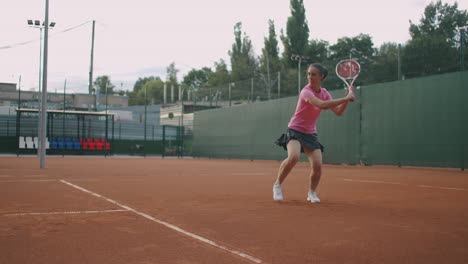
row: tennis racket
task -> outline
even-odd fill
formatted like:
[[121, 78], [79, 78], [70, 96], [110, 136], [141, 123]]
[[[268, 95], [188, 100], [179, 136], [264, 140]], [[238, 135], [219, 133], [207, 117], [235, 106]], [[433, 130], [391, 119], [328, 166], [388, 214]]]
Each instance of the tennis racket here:
[[[347, 87], [348, 93], [351, 92], [351, 87], [358, 76], [361, 68], [359, 63], [355, 60], [349, 59], [345, 60], [343, 60], [339, 62], [336, 66], [336, 73], [339, 78], [345, 83]], [[350, 100], [353, 101], [355, 100]]]

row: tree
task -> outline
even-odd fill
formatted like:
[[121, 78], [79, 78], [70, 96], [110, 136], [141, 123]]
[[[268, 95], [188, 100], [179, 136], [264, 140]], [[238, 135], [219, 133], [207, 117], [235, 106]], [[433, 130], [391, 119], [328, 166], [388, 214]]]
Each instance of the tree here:
[[184, 86], [189, 88], [190, 89], [197, 89], [201, 87], [206, 85], [208, 81], [209, 74], [212, 72], [210, 68], [206, 67], [204, 67], [200, 70], [193, 69], [184, 76], [183, 82]]
[[454, 71], [458, 69], [457, 58], [457, 49], [450, 46], [450, 45], [445, 38], [439, 35], [422, 35], [409, 41], [404, 50], [402, 64], [402, 68], [405, 78], [410, 78]]
[[268, 38], [264, 38], [264, 47], [262, 50], [262, 54], [260, 58], [260, 68], [261, 72], [267, 72], [268, 70], [271, 72], [276, 72], [280, 69], [279, 54], [278, 40], [276, 35], [274, 21], [269, 19], [269, 33]]
[[458, 63], [459, 34], [457, 27], [465, 26], [468, 22], [468, 15], [466, 10], [462, 11], [458, 10], [458, 5], [456, 2], [452, 5], [438, 1], [435, 3], [430, 3], [425, 9], [419, 25], [413, 24], [410, 20], [410, 30], [411, 39], [405, 46], [402, 67], [405, 77], [409, 78], [424, 75], [449, 72], [458, 70]]
[[[102, 75], [104, 76], [98, 76], [94, 82], [94, 84], [97, 90], [99, 90], [100, 94], [105, 94], [106, 92], [106, 87], [107, 89], [107, 93], [109, 94], [113, 94], [113, 88], [115, 87], [111, 82], [110, 77], [106, 75]], [[97, 92], [95, 91], [94, 91], [95, 93]]]
[[230, 81], [230, 74], [228, 70], [227, 66], [224, 60], [220, 59], [219, 62], [214, 62], [214, 71], [211, 71], [208, 75], [208, 79], [206, 85], [201, 87], [198, 90], [196, 94], [197, 97], [200, 98], [208, 96], [212, 99], [213, 98], [219, 99], [222, 93], [222, 89], [227, 89], [228, 84]]
[[158, 77], [151, 77], [151, 79], [145, 82], [142, 88], [129, 93], [129, 105], [145, 105], [145, 98], [147, 99], [146, 102], [148, 104], [159, 104], [163, 102], [163, 94], [164, 82]]
[[268, 38], [264, 38], [264, 47], [262, 50], [262, 54], [260, 58], [260, 72], [266, 84], [268, 97], [269, 99], [271, 96], [271, 88], [273, 84], [271, 80], [273, 73], [277, 73], [280, 70], [281, 66], [280, 62], [279, 55], [278, 41], [276, 35], [274, 21], [269, 19], [269, 33]]
[[[172, 87], [174, 87], [174, 96], [175, 100], [177, 100], [179, 92], [178, 93], [179, 84], [177, 80], [177, 74], [179, 71], [175, 66], [175, 62], [172, 62], [166, 69], [167, 74], [166, 78], [166, 82], [168, 91], [171, 91]], [[170, 92], [167, 93], [170, 94]]]
[[[129, 105], [143, 105], [144, 103], [144, 92], [143, 87], [144, 87], [146, 83], [151, 82], [157, 80], [161, 80], [160, 77], [152, 76], [148, 77], [144, 77], [142, 78], [140, 77], [135, 83], [133, 89], [133, 91], [127, 93], [127, 94], [129, 98]], [[141, 92], [139, 91], [143, 91], [143, 93]]]
[[202, 89], [207, 86], [209, 75], [212, 72], [210, 68], [206, 67], [204, 67], [200, 70], [193, 69], [185, 75], [182, 83], [184, 87], [185, 87], [194, 95], [196, 95], [199, 90]]
[[327, 41], [319, 40], [311, 40], [308, 45], [305, 52], [305, 55], [309, 57], [309, 61], [313, 63], [314, 62], [323, 63], [328, 60], [328, 56], [329, 44]]
[[215, 62], [214, 65], [215, 70], [208, 74], [207, 86], [212, 87], [214, 87], [228, 84], [231, 78], [230, 79], [230, 75], [226, 62], [222, 59], [220, 59], [219, 62]]
[[253, 49], [252, 42], [246, 34], [242, 32], [242, 23], [238, 22], [234, 27], [234, 33], [235, 39], [231, 49], [228, 53], [231, 59], [231, 73], [232, 81], [236, 81], [243, 80], [253, 77], [257, 67]]
[[399, 48], [397, 43], [383, 43], [380, 47], [375, 55], [369, 75], [371, 83], [394, 81], [398, 79], [398, 64]]
[[308, 44], [309, 32], [308, 24], [306, 18], [306, 12], [304, 7], [303, 0], [291, 0], [290, 3], [291, 16], [287, 19], [286, 33], [286, 37], [281, 30], [281, 39], [283, 43], [284, 47], [283, 58], [285, 65], [292, 68], [297, 66], [297, 63], [290, 59], [292, 54], [304, 55]]
[[149, 76], [151, 77], [138, 78], [138, 79], [134, 85], [133, 90], [135, 92], [137, 92], [142, 89], [146, 82], [158, 79], [160, 79], [159, 77], [153, 76]]
[[254, 53], [252, 43], [248, 36], [242, 32], [242, 23], [238, 22], [234, 27], [234, 32], [235, 40], [231, 50], [229, 52], [231, 59], [231, 82], [235, 82], [232, 90], [231, 98], [240, 99], [245, 99], [249, 97], [251, 88], [250, 81], [256, 74], [258, 67]]
[[[357, 60], [361, 65], [361, 71], [360, 76], [356, 81], [355, 85], [367, 84], [372, 82], [369, 72], [371, 68], [372, 61], [376, 51], [373, 44], [372, 39], [368, 34], [359, 34], [358, 36], [352, 37], [345, 37], [338, 39], [337, 43], [331, 46], [330, 47], [330, 60], [326, 64], [327, 69], [334, 69], [337, 63], [342, 60], [351, 58]], [[339, 89], [343, 87], [342, 82], [334, 75], [330, 75], [327, 86], [330, 89]]]
[[458, 3], [456, 2], [452, 5], [447, 3], [443, 4], [440, 0], [436, 2], [432, 2], [425, 8], [423, 17], [421, 19], [419, 25], [413, 24], [410, 20], [410, 29], [409, 29], [412, 39], [416, 39], [424, 35], [428, 35], [437, 36], [443, 38], [453, 47], [457, 47], [459, 44], [458, 34], [459, 32], [456, 28], [465, 26], [468, 22], [468, 14], [466, 10], [458, 10]]

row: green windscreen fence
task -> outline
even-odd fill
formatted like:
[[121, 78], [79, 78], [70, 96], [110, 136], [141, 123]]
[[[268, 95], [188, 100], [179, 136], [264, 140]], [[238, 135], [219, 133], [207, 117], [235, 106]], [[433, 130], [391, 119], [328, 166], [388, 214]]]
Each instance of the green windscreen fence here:
[[467, 164], [467, 136], [468, 108], [466, 102], [468, 94], [468, 71], [454, 73], [370, 86], [362, 90], [362, 135], [362, 159], [369, 164], [380, 164], [403, 165], [448, 167], [456, 167], [465, 168]]
[[[319, 139], [325, 147], [324, 162], [336, 164], [374, 164], [447, 167], [458, 167], [464, 169], [468, 164], [467, 124], [468, 120], [468, 71], [460, 72], [361, 87], [357, 92], [357, 100], [350, 104], [343, 116], [336, 116], [332, 111], [324, 111], [319, 119], [318, 126]], [[297, 104], [297, 96], [277, 100], [255, 103], [228, 108], [196, 112], [194, 116], [194, 125], [193, 156], [200, 157], [280, 160], [286, 158], [286, 152], [273, 143], [284, 132]], [[343, 97], [344, 91], [330, 91], [334, 98]]]

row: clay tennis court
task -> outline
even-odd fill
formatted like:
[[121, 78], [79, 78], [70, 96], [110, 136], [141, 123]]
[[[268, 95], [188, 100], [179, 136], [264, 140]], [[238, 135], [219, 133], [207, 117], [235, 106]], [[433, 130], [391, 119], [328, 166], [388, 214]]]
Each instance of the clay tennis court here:
[[136, 158], [114, 157], [47, 157], [47, 169], [39, 169], [39, 160], [34, 157], [0, 157], [0, 263], [187, 263], [426, 263], [468, 263], [468, 174], [457, 169], [417, 168], [402, 168], [387, 166], [351, 166], [325, 165], [319, 193], [322, 203], [314, 204], [306, 202], [308, 174], [308, 163], [302, 163], [295, 167], [283, 186], [284, 202], [273, 202], [271, 189], [279, 165], [279, 161]]

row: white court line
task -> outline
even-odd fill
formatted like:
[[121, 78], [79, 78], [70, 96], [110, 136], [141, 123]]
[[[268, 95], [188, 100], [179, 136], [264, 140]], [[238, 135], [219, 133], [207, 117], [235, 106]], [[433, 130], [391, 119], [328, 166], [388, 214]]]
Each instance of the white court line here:
[[404, 184], [396, 182], [390, 182], [378, 181], [362, 180], [345, 179], [343, 180], [348, 181], [356, 182], [373, 183], [378, 183], [385, 184], [402, 185], [407, 185], [405, 184]]
[[6, 214], [3, 215], [7, 216], [18, 216], [41, 215], [52, 215], [71, 214], [86, 214], [101, 213], [120, 212], [125, 212], [129, 210], [116, 209], [118, 210], [111, 210], [91, 211], [78, 211], [58, 212], [53, 212], [33, 213], [20, 213]]
[[231, 175], [245, 176], [245, 175], [249, 176], [247, 175], [264, 175], [267, 173], [231, 173]]
[[58, 180], [49, 179], [45, 179], [43, 180], [0, 180], [0, 183], [5, 182], [54, 182]]
[[[112, 179], [113, 182], [138, 182], [143, 181], [143, 179]], [[103, 181], [103, 179], [72, 179], [72, 181], [77, 182], [96, 182]]]
[[60, 180], [61, 182], [70, 186], [74, 188], [82, 191], [97, 197], [105, 200], [113, 204], [132, 212], [145, 218], [165, 226], [176, 231], [195, 239], [213, 246], [244, 258], [256, 263], [263, 263], [263, 261], [247, 254], [234, 249], [229, 248], [213, 241], [205, 238], [166, 222], [139, 211], [135, 209], [129, 207], [118, 202], [93, 192], [71, 183], [64, 180]]
[[[358, 182], [371, 183], [391, 184], [398, 185], [404, 185], [408, 186], [408, 184], [404, 184], [396, 182], [392, 182], [374, 181], [365, 180], [361, 180], [343, 179], [346, 181]], [[428, 188], [434, 188], [450, 190], [466, 191], [467, 190], [462, 188], [446, 187], [431, 186], [425, 185], [417, 185], [417, 187]]]
[[445, 187], [430, 186], [424, 185], [418, 185], [418, 187], [427, 188], [436, 188], [441, 189], [454, 190], [465, 191], [465, 189], [461, 188]]
[[0, 175], [0, 177], [3, 177], [1, 178], [6, 177], [15, 177], [12, 175]]

